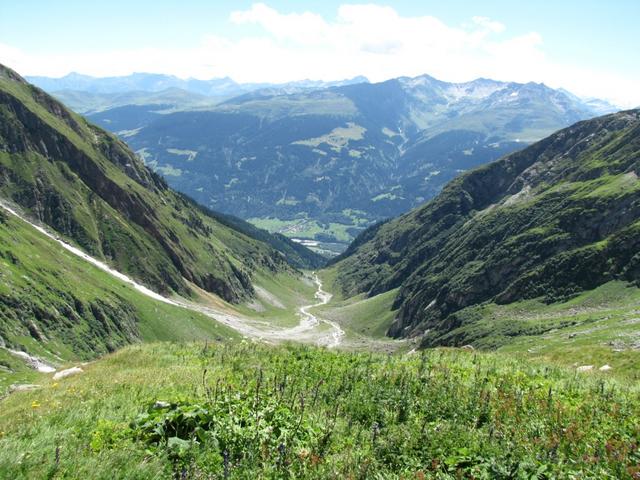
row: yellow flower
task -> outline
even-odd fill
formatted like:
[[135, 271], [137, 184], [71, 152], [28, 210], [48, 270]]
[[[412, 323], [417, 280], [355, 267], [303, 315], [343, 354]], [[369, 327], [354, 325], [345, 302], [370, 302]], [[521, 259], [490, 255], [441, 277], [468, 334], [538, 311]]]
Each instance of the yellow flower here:
[[51, 387], [53, 388], [57, 388], [59, 384], [56, 382], [52, 384]]
[[35, 409], [40, 407], [41, 406], [39, 402], [37, 401], [33, 401], [31, 405], [32, 408]]

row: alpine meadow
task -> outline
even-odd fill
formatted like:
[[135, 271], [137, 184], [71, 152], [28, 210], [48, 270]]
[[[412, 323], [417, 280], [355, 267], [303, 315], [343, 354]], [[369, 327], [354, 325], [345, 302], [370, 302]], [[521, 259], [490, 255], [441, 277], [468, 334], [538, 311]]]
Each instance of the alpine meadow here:
[[450, 3], [404, 0], [391, 3], [159, 1], [48, 4], [27, 0], [0, 4], [0, 479], [155, 479], [640, 480], [640, 72], [638, 58], [640, 3], [629, 0], [554, 3], [456, 0]]

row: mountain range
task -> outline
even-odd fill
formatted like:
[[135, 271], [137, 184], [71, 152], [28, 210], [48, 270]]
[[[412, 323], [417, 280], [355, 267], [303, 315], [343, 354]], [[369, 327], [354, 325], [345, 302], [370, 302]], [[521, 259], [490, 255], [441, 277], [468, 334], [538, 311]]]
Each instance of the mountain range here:
[[[360, 233], [346, 251], [334, 259], [335, 285], [346, 299], [363, 293], [372, 297], [394, 291], [394, 322], [387, 330], [392, 337], [419, 336], [428, 345], [474, 340], [472, 309], [484, 302], [510, 303], [529, 298], [562, 299], [615, 279], [637, 281], [637, 195], [638, 111], [627, 111], [580, 122], [492, 163], [492, 156], [523, 146], [555, 124], [571, 123], [590, 114], [595, 107], [567, 93], [538, 84], [508, 84], [484, 79], [454, 85], [428, 77], [402, 78], [379, 84], [365, 83], [294, 93], [257, 90], [223, 102], [212, 109], [160, 112], [146, 105], [118, 107], [90, 115], [99, 123], [109, 125], [139, 150], [139, 159], [119, 140], [82, 119], [5, 67], [2, 71], [3, 118], [0, 193], [24, 211], [89, 252], [159, 292], [189, 295], [193, 286], [212, 292], [229, 302], [244, 302], [254, 294], [251, 278], [254, 272], [293, 272], [293, 268], [318, 268], [324, 259], [281, 234], [271, 234], [239, 218], [215, 212], [172, 190], [151, 166], [185, 191], [208, 196], [210, 205], [225, 206], [248, 217], [282, 221], [273, 211], [350, 228], [348, 235]], [[395, 185], [374, 202], [366, 195], [385, 178]], [[416, 207], [407, 200], [407, 190], [422, 193], [415, 201], [436, 197]], [[187, 150], [182, 138], [210, 145]], [[163, 163], [164, 155], [180, 158], [181, 164]], [[404, 210], [411, 211], [391, 220], [380, 220]], [[469, 168], [443, 188], [445, 180]], [[315, 229], [314, 238], [322, 239], [323, 231]], [[304, 194], [317, 200], [301, 202]], [[434, 173], [435, 166], [449, 170]]]
[[91, 121], [118, 134], [157, 172], [164, 176], [169, 184], [207, 207], [242, 217], [262, 227], [310, 242], [319, 242], [323, 250], [342, 251], [358, 232], [375, 222], [403, 213], [433, 197], [445, 184], [461, 172], [499, 158], [577, 121], [616, 110], [606, 102], [583, 100], [568, 92], [533, 83], [523, 84], [480, 79], [465, 83], [447, 83], [425, 75], [414, 78], [403, 77], [380, 83], [358, 83], [314, 89], [262, 88], [209, 105], [204, 97], [178, 95], [176, 90], [155, 95], [152, 105], [139, 98], [127, 105], [119, 98], [113, 107], [87, 114]]
[[[77, 114], [6, 67], [0, 68], [0, 477], [5, 478], [330, 478], [635, 478], [638, 471], [638, 381], [640, 271], [640, 110], [623, 111], [577, 122], [534, 142], [547, 128], [592, 114], [596, 105], [538, 84], [502, 84], [487, 79], [456, 86], [425, 77], [290, 93], [259, 90], [199, 110], [170, 104], [125, 106], [93, 113], [129, 142], [145, 139], [137, 155], [123, 141]], [[206, 194], [231, 203], [233, 191], [247, 216], [262, 208], [253, 222], [286, 222], [268, 214], [268, 187], [289, 189], [272, 208], [318, 206], [316, 222], [328, 221], [328, 228], [312, 227], [308, 210], [292, 210], [317, 239], [351, 219], [356, 239], [324, 269], [326, 259], [283, 235], [271, 233], [230, 214], [218, 213], [171, 188], [154, 169], [175, 181], [179, 166], [158, 162], [160, 150], [182, 159], [186, 179], [211, 182]], [[396, 217], [375, 221], [396, 210], [363, 210], [411, 191], [434, 197]], [[398, 184], [376, 201], [355, 203], [387, 175]], [[335, 188], [311, 191], [319, 201], [296, 203], [311, 178]], [[441, 176], [431, 170], [435, 163], [454, 178], [441, 188], [419, 182]], [[211, 147], [187, 149], [176, 138], [185, 138]], [[521, 149], [490, 161], [507, 144]], [[217, 177], [232, 178], [222, 187]]]
[[[279, 84], [269, 83], [238, 83], [228, 77], [203, 80], [193, 78], [183, 79], [171, 75], [147, 73], [135, 73], [125, 76], [101, 77], [94, 77], [73, 72], [59, 78], [39, 76], [27, 76], [26, 79], [33, 84], [49, 92], [54, 92], [67, 100], [73, 96], [80, 97], [89, 94], [102, 97], [108, 105], [106, 98], [113, 97], [118, 94], [128, 94], [132, 92], [161, 94], [178, 90], [199, 96], [227, 98], [258, 90], [276, 89], [289, 92], [325, 88], [350, 84], [368, 82], [367, 77], [359, 76], [349, 80], [331, 81], [302, 80]], [[73, 104], [68, 105], [76, 110]]]

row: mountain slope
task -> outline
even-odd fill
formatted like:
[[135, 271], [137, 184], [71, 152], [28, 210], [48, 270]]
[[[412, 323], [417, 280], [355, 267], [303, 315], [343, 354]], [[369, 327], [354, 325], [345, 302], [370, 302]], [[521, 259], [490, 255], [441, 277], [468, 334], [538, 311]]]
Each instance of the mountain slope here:
[[467, 307], [490, 301], [507, 304], [522, 299], [542, 297], [547, 301], [562, 299], [612, 280], [638, 281], [640, 277], [640, 130], [640, 111], [633, 110], [578, 123], [521, 151], [456, 178], [433, 200], [403, 216], [370, 229], [336, 264], [338, 284], [346, 296], [364, 292], [372, 295], [400, 287], [394, 306], [399, 311], [389, 333], [395, 337], [427, 332], [425, 339], [426, 344], [438, 344], [444, 335], [459, 326], [461, 319], [455, 314]]
[[9, 68], [0, 67], [0, 195], [10, 199], [36, 218], [72, 240], [92, 255], [109, 263], [157, 291], [189, 294], [188, 281], [229, 301], [236, 302], [253, 294], [251, 275], [258, 270], [276, 272], [289, 270], [285, 257], [265, 244], [221, 223], [169, 188], [161, 178], [146, 168], [119, 140], [64, 108], [60, 103], [26, 82]]
[[482, 79], [460, 84], [443, 82], [428, 76], [395, 79], [376, 84], [362, 83], [312, 91], [257, 91], [236, 97], [204, 110], [159, 114], [151, 107], [122, 107], [90, 115], [93, 121], [121, 135], [170, 185], [211, 208], [231, 213], [293, 236], [323, 241], [346, 243], [365, 226], [387, 217], [399, 215], [433, 197], [445, 184], [461, 172], [499, 158], [576, 121], [594, 116], [596, 112], [578, 98], [540, 84], [517, 84]]
[[78, 90], [67, 90], [51, 91], [52, 95], [75, 112], [85, 115], [124, 106], [150, 106], [155, 110], [174, 108], [178, 106], [182, 108], [200, 108], [211, 107], [229, 97], [227, 96], [218, 96], [214, 97], [201, 95], [178, 88], [169, 88], [158, 92], [134, 91], [128, 91], [120, 93], [95, 93]]
[[[26, 223], [0, 208], [0, 347], [16, 350], [24, 350], [56, 365], [61, 360], [94, 358], [133, 342], [167, 340], [197, 340], [236, 337], [237, 333], [199, 313], [148, 298], [126, 284], [64, 249], [61, 245], [37, 231]], [[17, 358], [10, 362], [12, 355], [7, 355], [4, 365], [13, 369], [25, 361]]]

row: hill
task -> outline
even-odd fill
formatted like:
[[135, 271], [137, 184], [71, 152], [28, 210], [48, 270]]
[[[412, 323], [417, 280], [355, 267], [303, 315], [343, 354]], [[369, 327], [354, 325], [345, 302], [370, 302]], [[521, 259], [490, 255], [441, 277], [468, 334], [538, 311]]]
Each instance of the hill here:
[[[236, 338], [239, 334], [201, 314], [150, 298], [137, 291], [125, 282], [93, 266], [66, 250], [58, 243], [0, 208], [0, 348], [0, 390], [13, 373], [23, 374], [27, 379], [37, 374], [26, 367], [24, 359], [15, 355], [16, 351], [26, 352], [50, 364], [55, 364], [73, 359], [92, 359], [132, 343], [144, 341], [221, 339]], [[14, 350], [13, 355], [4, 349]]]
[[[371, 296], [398, 288], [392, 309], [398, 311], [388, 333], [394, 336], [423, 335], [424, 345], [450, 344], [459, 345], [491, 334], [492, 319], [497, 322], [493, 309], [473, 308], [491, 304], [505, 305], [536, 298], [548, 303], [566, 299], [614, 280], [636, 283], [640, 280], [640, 183], [638, 179], [640, 143], [640, 110], [631, 110], [578, 123], [503, 159], [462, 175], [447, 185], [436, 198], [409, 213], [366, 231], [334, 266], [335, 283], [346, 297], [362, 293]], [[512, 317], [512, 335], [518, 335], [518, 315]], [[544, 331], [544, 321], [535, 322]]]

